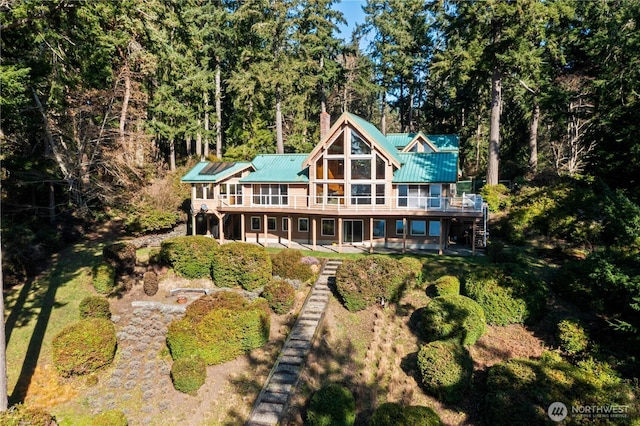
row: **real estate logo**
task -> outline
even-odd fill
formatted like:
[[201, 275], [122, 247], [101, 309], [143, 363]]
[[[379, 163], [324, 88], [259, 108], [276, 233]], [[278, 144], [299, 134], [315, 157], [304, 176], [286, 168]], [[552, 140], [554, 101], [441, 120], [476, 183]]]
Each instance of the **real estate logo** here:
[[568, 411], [567, 407], [564, 403], [560, 402], [553, 402], [548, 408], [547, 413], [550, 419], [555, 422], [560, 422], [564, 420], [568, 415]]

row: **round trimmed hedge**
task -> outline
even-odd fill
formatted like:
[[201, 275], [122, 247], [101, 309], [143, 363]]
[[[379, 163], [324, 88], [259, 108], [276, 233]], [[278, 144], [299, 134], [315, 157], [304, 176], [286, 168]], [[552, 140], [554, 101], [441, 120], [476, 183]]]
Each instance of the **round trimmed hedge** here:
[[53, 348], [53, 362], [57, 369], [63, 376], [82, 375], [93, 372], [102, 367], [111, 363], [114, 357], [116, 349], [116, 334], [114, 325], [111, 321], [101, 318], [87, 318], [67, 327], [54, 337], [52, 342]]
[[91, 426], [128, 426], [128, 421], [123, 411], [117, 410], [109, 410], [98, 414], [94, 416], [91, 420]]
[[454, 339], [460, 341], [464, 346], [472, 345], [481, 337], [485, 330], [486, 326], [486, 321], [482, 307], [472, 299], [461, 295], [448, 295], [435, 297], [424, 309], [421, 316], [422, 326], [422, 330], [427, 341]]
[[304, 425], [311, 426], [353, 426], [356, 417], [355, 406], [355, 400], [350, 390], [343, 386], [336, 384], [328, 384], [315, 392], [310, 401], [307, 411], [307, 419]]
[[295, 291], [292, 285], [283, 280], [272, 280], [265, 285], [262, 295], [262, 297], [266, 299], [271, 309], [277, 314], [284, 314], [288, 312], [292, 309], [295, 299]]
[[206, 381], [206, 363], [200, 356], [196, 355], [175, 360], [171, 368], [171, 375], [175, 390], [194, 396], [196, 395], [198, 390]]
[[424, 265], [422, 261], [416, 258], [412, 257], [404, 257], [399, 260], [404, 272], [407, 276], [407, 278], [413, 281], [417, 286], [423, 282], [423, 269]]
[[444, 275], [437, 279], [433, 284], [434, 284], [436, 296], [453, 295], [460, 295], [460, 280], [455, 276], [448, 275]]
[[589, 337], [585, 329], [579, 321], [570, 319], [566, 319], [559, 322], [557, 326], [557, 331], [560, 348], [568, 354], [572, 356], [575, 356], [586, 351], [589, 344]]
[[389, 302], [397, 301], [401, 296], [406, 282], [407, 275], [399, 261], [385, 256], [374, 255], [352, 260], [345, 260], [338, 268], [336, 272], [336, 288], [346, 308], [350, 311], [359, 311], [382, 301]]
[[101, 263], [93, 267], [92, 279], [92, 283], [96, 291], [101, 294], [108, 294], [114, 289], [115, 285], [115, 281], [116, 275], [114, 267], [112, 265], [105, 263]]
[[264, 248], [254, 244], [236, 242], [232, 242], [222, 245], [212, 260], [212, 278], [216, 285], [220, 287], [240, 287], [248, 291], [253, 291], [263, 287], [272, 277], [272, 266], [271, 259]]
[[270, 324], [268, 303], [263, 299], [257, 299], [252, 302], [237, 294], [230, 291], [223, 291], [211, 295], [203, 296], [191, 304], [187, 309], [184, 318], [169, 323], [167, 335], [167, 343], [173, 360], [199, 355], [207, 365], [216, 365], [234, 359], [238, 356], [252, 349], [261, 347], [268, 341]]
[[404, 406], [398, 403], [392, 403], [388, 402], [380, 405], [375, 411], [371, 419], [370, 426], [441, 426], [443, 424], [436, 412], [431, 408], [424, 406]]
[[446, 402], [451, 403], [460, 401], [471, 384], [473, 368], [473, 362], [468, 350], [454, 340], [433, 342], [423, 345], [418, 354], [418, 364], [421, 380], [426, 389], [440, 400]]
[[101, 318], [109, 320], [111, 319], [111, 314], [109, 301], [105, 297], [99, 296], [87, 296], [80, 302], [79, 307], [79, 313], [81, 319], [90, 318]]
[[270, 256], [272, 264], [272, 275], [285, 279], [298, 280], [303, 283], [309, 280], [313, 277], [313, 273], [309, 264], [302, 262], [303, 255], [301, 251], [293, 249], [284, 249]]
[[537, 319], [543, 312], [546, 300], [546, 293], [544, 284], [535, 282], [529, 283], [522, 279], [501, 274], [486, 276], [471, 274], [464, 279], [464, 294], [478, 302], [485, 312], [487, 324], [503, 326], [516, 323], [520, 324]]
[[219, 246], [218, 242], [213, 238], [200, 235], [194, 236], [186, 236], [170, 238], [165, 240], [161, 243], [161, 247], [159, 255], [160, 259], [171, 266], [177, 274], [185, 278], [193, 279], [210, 277], [211, 273], [211, 265]]

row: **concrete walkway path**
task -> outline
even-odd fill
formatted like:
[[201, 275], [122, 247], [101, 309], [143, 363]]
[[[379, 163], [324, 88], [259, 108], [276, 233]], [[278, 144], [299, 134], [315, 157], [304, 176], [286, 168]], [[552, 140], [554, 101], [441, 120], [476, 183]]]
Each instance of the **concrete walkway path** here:
[[328, 284], [330, 278], [335, 277], [336, 270], [342, 262], [338, 260], [329, 260], [325, 265], [304, 304], [297, 320], [286, 340], [279, 356], [266, 381], [264, 386], [257, 399], [247, 421], [245, 426], [272, 426], [280, 424], [285, 414], [291, 399], [296, 389], [308, 354], [320, 327], [329, 301], [330, 291]]

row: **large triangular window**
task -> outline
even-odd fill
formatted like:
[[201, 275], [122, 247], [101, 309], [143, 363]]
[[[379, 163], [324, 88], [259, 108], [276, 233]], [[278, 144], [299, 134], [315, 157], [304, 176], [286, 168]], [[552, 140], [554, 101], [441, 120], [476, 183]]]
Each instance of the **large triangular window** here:
[[351, 155], [366, 155], [371, 154], [371, 149], [370, 145], [365, 142], [355, 131], [352, 131], [351, 136]]
[[345, 154], [344, 153], [344, 132], [341, 132], [330, 146], [329, 146], [328, 150], [328, 154], [335, 155]]

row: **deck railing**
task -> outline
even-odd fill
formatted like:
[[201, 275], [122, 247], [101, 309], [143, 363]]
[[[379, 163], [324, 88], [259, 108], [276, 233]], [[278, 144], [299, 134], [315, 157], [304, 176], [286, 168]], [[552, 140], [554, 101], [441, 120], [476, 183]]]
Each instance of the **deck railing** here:
[[352, 196], [334, 195], [316, 196], [279, 194], [281, 195], [226, 195], [217, 199], [217, 208], [223, 210], [254, 208], [267, 209], [296, 209], [318, 211], [378, 211], [382, 212], [401, 211], [482, 212], [483, 202], [482, 196], [475, 194], [465, 194], [461, 196], [449, 197], [442, 196], [438, 197], [404, 196], [394, 198], [390, 197], [371, 195], [358, 195]]

